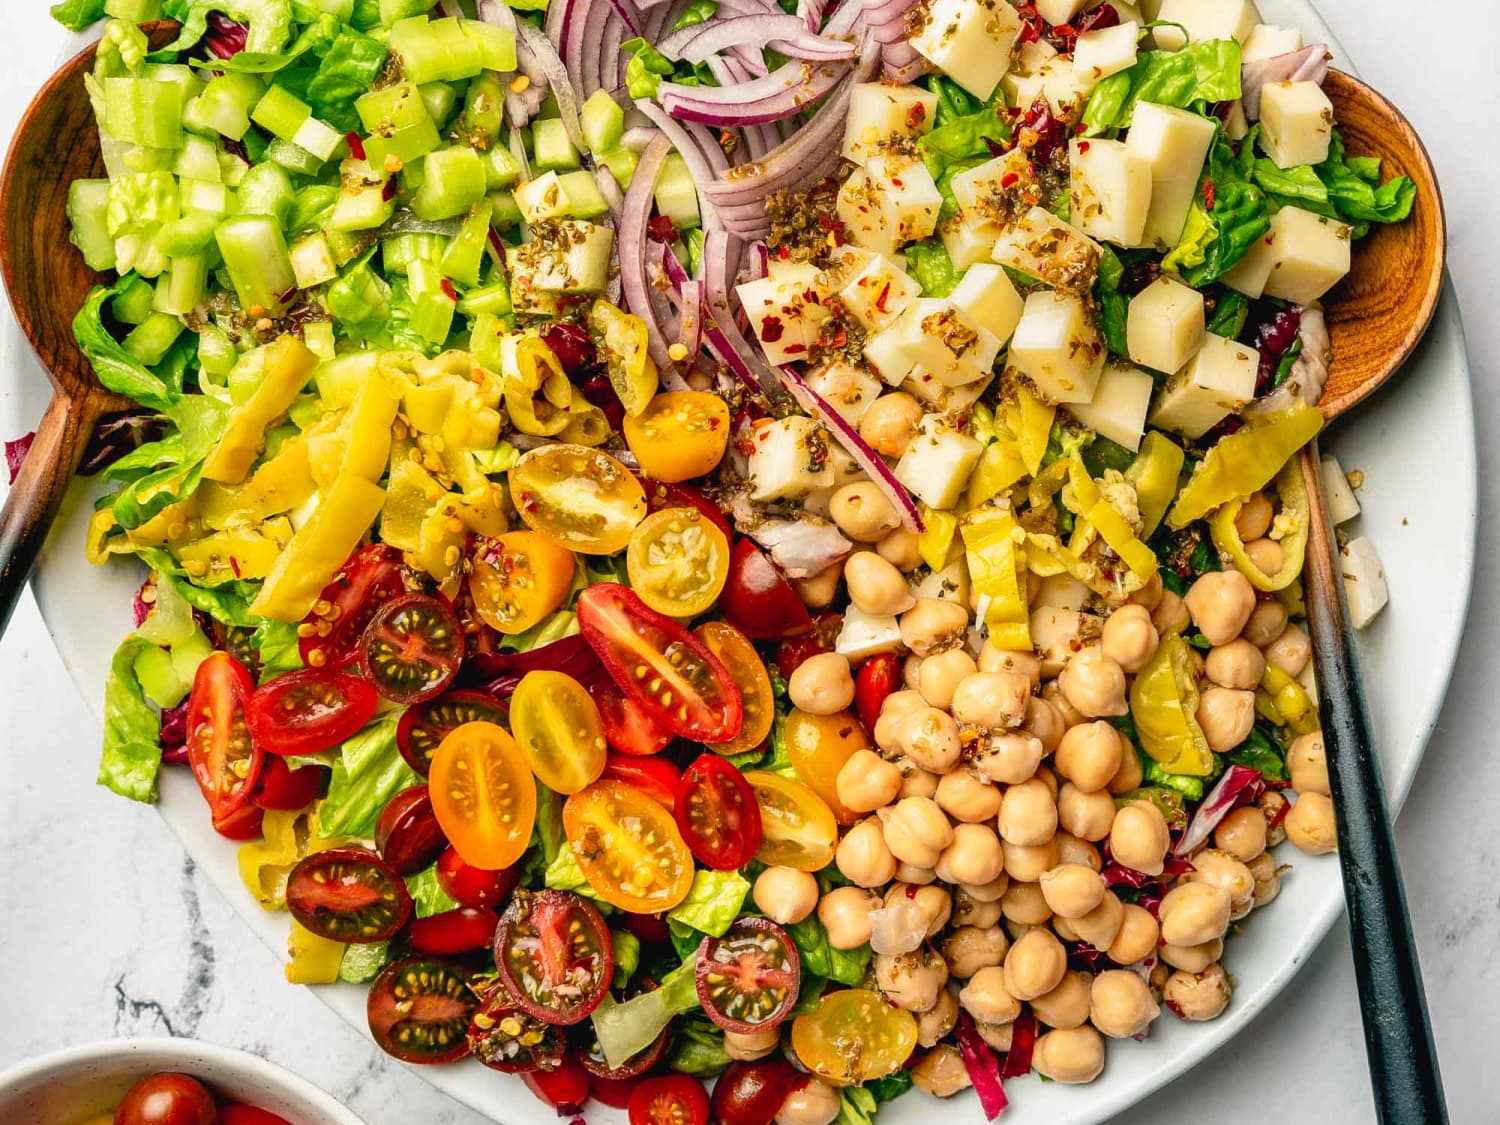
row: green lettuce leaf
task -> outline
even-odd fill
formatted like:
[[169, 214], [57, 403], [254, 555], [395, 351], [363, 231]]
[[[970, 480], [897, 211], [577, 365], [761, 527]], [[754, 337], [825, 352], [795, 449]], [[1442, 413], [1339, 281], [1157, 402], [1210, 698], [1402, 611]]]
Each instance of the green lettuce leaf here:
[[326, 835], [371, 839], [380, 810], [397, 793], [422, 781], [400, 755], [395, 742], [396, 716], [376, 720], [342, 744], [330, 780], [328, 794], [320, 808], [320, 827]]
[[63, 0], [65, 2], [54, 4], [49, 11], [53, 18], [74, 32], [81, 31], [105, 17], [104, 0]]
[[1328, 204], [1329, 196], [1327, 188], [1312, 165], [1302, 165], [1283, 170], [1267, 158], [1257, 158], [1253, 167], [1252, 178], [1255, 184], [1279, 200], [1316, 205]]
[[1403, 175], [1381, 184], [1381, 160], [1371, 157], [1348, 157], [1342, 136], [1336, 128], [1332, 136], [1328, 158], [1319, 165], [1305, 165], [1283, 170], [1264, 158], [1255, 161], [1252, 175], [1255, 183], [1267, 192], [1277, 204], [1290, 204], [1353, 224], [1355, 237], [1363, 237], [1371, 223], [1390, 223], [1402, 221], [1408, 217], [1415, 200], [1415, 184]]
[[856, 986], [862, 982], [871, 957], [871, 948], [867, 945], [851, 950], [840, 950], [830, 945], [825, 928], [814, 914], [787, 928], [800, 954], [804, 971], [850, 986]]
[[546, 868], [543, 877], [544, 885], [550, 889], [573, 891], [585, 897], [597, 899], [597, 894], [588, 883], [577, 863], [570, 846], [565, 841]]
[[253, 55], [269, 55], [280, 51], [290, 39], [293, 17], [291, 0], [164, 0], [164, 14], [182, 24], [178, 39], [156, 54], [161, 58], [169, 58], [198, 44], [206, 33], [209, 12], [220, 11], [249, 28], [245, 50]]
[[900, 1070], [888, 1076], [870, 1081], [864, 1084], [864, 1088], [872, 1094], [878, 1104], [883, 1104], [892, 1101], [913, 1089], [913, 1080], [909, 1070]]
[[1131, 68], [1106, 78], [1094, 88], [1081, 119], [1086, 137], [1129, 126], [1136, 103], [1143, 101], [1180, 108], [1198, 107], [1206, 103], [1234, 100], [1241, 96], [1241, 47], [1232, 38], [1193, 43], [1176, 52], [1156, 51], [1145, 52]]
[[910, 244], [906, 247], [907, 269], [921, 286], [925, 297], [947, 297], [962, 279], [941, 240], [932, 238]]
[[389, 943], [385, 942], [354, 944], [346, 946], [339, 970], [339, 979], [347, 983], [360, 984], [370, 982], [378, 976], [387, 961], [389, 953]]
[[297, 626], [291, 623], [266, 619], [259, 624], [251, 635], [250, 642], [258, 651], [260, 671], [263, 677], [295, 670], [304, 666], [300, 653]]
[[666, 1064], [670, 1069], [702, 1079], [712, 1078], [723, 1072], [731, 1062], [724, 1045], [724, 1032], [704, 1016], [695, 1016], [680, 1020], [675, 1028], [673, 1044], [666, 1058]]
[[1231, 340], [1237, 339], [1248, 318], [1249, 310], [1249, 300], [1242, 293], [1225, 288], [1215, 298], [1213, 313], [1206, 326], [1207, 331]]
[[435, 864], [418, 873], [407, 877], [405, 881], [409, 892], [413, 900], [416, 917], [423, 918], [457, 909], [460, 904], [450, 896], [438, 880]]
[[873, 1093], [861, 1086], [851, 1086], [840, 1090], [840, 1109], [835, 1125], [870, 1125], [877, 1109], [877, 1102]]
[[926, 82], [928, 89], [937, 95], [938, 101], [934, 116], [934, 128], [939, 128], [956, 119], [975, 113], [983, 107], [983, 103], [965, 90], [951, 79], [934, 74], [927, 77]]
[[722, 935], [739, 915], [744, 901], [750, 890], [750, 883], [736, 871], [697, 870], [688, 896], [668, 914], [669, 921], [677, 921], [701, 933], [717, 936]]
[[657, 95], [662, 78], [672, 76], [675, 68], [674, 63], [640, 36], [621, 42], [620, 49], [631, 54], [626, 70], [626, 86], [631, 98], [653, 98]]
[[1276, 782], [1287, 781], [1289, 776], [1284, 751], [1272, 728], [1263, 720], [1257, 719], [1247, 739], [1227, 754], [1226, 759], [1229, 763], [1245, 766], [1258, 770], [1267, 780]]
[[164, 411], [181, 397], [181, 386], [171, 386], [128, 353], [104, 326], [102, 317], [106, 305], [127, 283], [122, 280], [111, 287], [99, 286], [91, 292], [75, 315], [73, 329], [76, 340], [103, 385], [145, 406]]
[[105, 689], [104, 737], [98, 783], [120, 795], [136, 801], [149, 802], [156, 799], [156, 782], [161, 760], [160, 715], [148, 702], [135, 671], [136, 658], [154, 645], [137, 635], [131, 635], [120, 645], [112, 659]]
[[700, 1007], [696, 984], [696, 962], [690, 959], [662, 977], [660, 988], [618, 1003], [607, 997], [593, 1013], [591, 1019], [596, 1036], [607, 1061], [613, 1066], [618, 1066], [653, 1043], [674, 1017], [694, 1011]]
[[641, 942], [634, 934], [624, 930], [615, 930], [610, 933], [615, 967], [611, 986], [617, 990], [623, 990], [627, 985], [639, 966], [641, 950]]
[[337, 130], [347, 133], [358, 129], [361, 123], [353, 106], [354, 99], [369, 90], [384, 68], [388, 54], [388, 48], [381, 41], [347, 28], [335, 37], [323, 54], [317, 71], [308, 84], [306, 98], [315, 115]]

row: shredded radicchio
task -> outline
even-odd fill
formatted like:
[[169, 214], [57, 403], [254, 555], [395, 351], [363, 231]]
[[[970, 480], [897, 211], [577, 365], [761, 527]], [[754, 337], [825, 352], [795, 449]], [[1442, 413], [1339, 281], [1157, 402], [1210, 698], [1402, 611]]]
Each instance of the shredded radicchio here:
[[232, 58], [246, 49], [248, 38], [248, 27], [232, 19], [220, 12], [214, 11], [207, 15], [208, 29], [205, 33], [202, 41], [208, 52], [217, 58], [224, 59]]
[[1108, 862], [1101, 872], [1107, 886], [1111, 887], [1123, 885], [1135, 889], [1164, 885], [1193, 869], [1192, 864], [1182, 857], [1175, 855], [1170, 855], [1165, 858], [1162, 874], [1156, 875], [1148, 875], [1122, 865], [1113, 861]]
[[151, 612], [152, 604], [145, 596], [148, 590], [154, 591], [154, 582], [150, 579], [143, 583], [134, 596], [132, 604], [132, 610], [135, 628], [141, 627]]
[[1172, 850], [1173, 858], [1189, 856], [1206, 842], [1220, 823], [1235, 809], [1257, 800], [1266, 788], [1263, 776], [1258, 770], [1240, 765], [1231, 765], [1219, 781], [1202, 801], [1182, 838]]
[[956, 1039], [964, 1065], [979, 1099], [983, 1111], [987, 1120], [993, 1120], [1006, 1108], [1008, 1101], [1003, 1089], [1000, 1063], [992, 1049], [980, 1036], [969, 1013], [965, 1012], [960, 1015], [956, 1028]]
[[1276, 372], [1287, 352], [1298, 339], [1301, 320], [1301, 310], [1294, 307], [1276, 309], [1268, 306], [1266, 318], [1255, 326], [1251, 341], [1259, 353], [1259, 366], [1256, 385], [1256, 397], [1263, 395], [1271, 391]]
[[164, 438], [169, 426], [161, 416], [145, 411], [130, 411], [107, 416], [98, 424], [87, 446], [79, 471], [79, 475], [90, 476], [97, 474], [140, 446]]
[[476, 686], [503, 700], [511, 695], [523, 676], [530, 671], [547, 670], [563, 672], [590, 689], [605, 682], [607, 674], [594, 651], [581, 635], [573, 635], [523, 653], [499, 652], [481, 654], [467, 661], [460, 674], [460, 683], [465, 686]]
[[1003, 1057], [1001, 1068], [1001, 1079], [1019, 1078], [1029, 1073], [1032, 1068], [1033, 1053], [1038, 1031], [1036, 1018], [1029, 1005], [1012, 1024], [1011, 1048]]
[[31, 432], [17, 439], [4, 441], [4, 448], [5, 459], [8, 471], [8, 483], [13, 485], [19, 475], [23, 463], [36, 437], [35, 432]]
[[162, 713], [160, 740], [163, 752], [163, 761], [174, 763], [185, 763], [187, 759], [186, 741], [189, 700], [184, 700], [181, 704]]

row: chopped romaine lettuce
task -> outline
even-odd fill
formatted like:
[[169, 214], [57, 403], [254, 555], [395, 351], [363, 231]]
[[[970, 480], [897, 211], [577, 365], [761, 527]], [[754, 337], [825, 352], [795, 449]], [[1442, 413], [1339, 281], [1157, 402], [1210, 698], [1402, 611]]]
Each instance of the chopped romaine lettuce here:
[[697, 870], [687, 898], [668, 913], [669, 920], [679, 922], [701, 933], [717, 936], [722, 935], [739, 915], [745, 899], [750, 890], [750, 883], [736, 871]]
[[116, 793], [136, 801], [149, 802], [156, 798], [156, 782], [161, 760], [160, 715], [147, 701], [135, 670], [136, 658], [154, 645], [137, 635], [132, 635], [123, 642], [112, 659], [105, 690], [104, 739], [98, 782]]
[[328, 794], [320, 808], [320, 825], [324, 835], [370, 838], [381, 810], [395, 794], [421, 780], [400, 755], [395, 743], [396, 716], [375, 721], [342, 744], [330, 781]]
[[607, 997], [591, 1016], [594, 1030], [603, 1054], [611, 1066], [618, 1066], [653, 1043], [674, 1017], [693, 1011], [700, 1006], [696, 985], [696, 963], [690, 959], [662, 978], [661, 987], [619, 1003]]
[[407, 877], [405, 881], [413, 902], [416, 917], [423, 918], [457, 909], [460, 904], [450, 896], [438, 880], [435, 864], [418, 873]]

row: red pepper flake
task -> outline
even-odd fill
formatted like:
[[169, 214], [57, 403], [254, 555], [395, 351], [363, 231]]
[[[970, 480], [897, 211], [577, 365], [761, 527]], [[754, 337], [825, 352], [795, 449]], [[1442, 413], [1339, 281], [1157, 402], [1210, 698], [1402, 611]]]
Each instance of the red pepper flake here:
[[361, 137], [355, 132], [350, 131], [346, 136], [346, 141], [354, 158], [362, 161], [367, 159], [366, 151]]
[[1211, 210], [1215, 207], [1216, 197], [1216, 189], [1215, 182], [1211, 179], [1207, 179], [1202, 186], [1202, 193], [1206, 207]]
[[846, 346], [848, 339], [846, 329], [841, 325], [837, 329], [833, 335], [831, 342], [834, 349], [841, 349]]
[[885, 303], [890, 293], [891, 287], [891, 282], [886, 282], [883, 286], [874, 303], [874, 308], [878, 311], [883, 313], [887, 311]]
[[907, 127], [913, 129], [920, 127], [926, 117], [926, 106], [920, 102], [912, 104], [907, 111], [906, 120]]
[[1008, 188], [1020, 181], [1020, 175], [1014, 171], [1005, 173], [1000, 182], [1002, 188]]
[[451, 300], [457, 304], [459, 297], [457, 291], [449, 279], [444, 278], [441, 282], [441, 288], [444, 294]]
[[1078, 145], [1078, 151], [1080, 155], [1088, 152], [1090, 148], [1090, 142], [1086, 141], [1080, 141]]
[[806, 352], [807, 349], [805, 345], [801, 344], [794, 344], [786, 346], [785, 351], [789, 354], [800, 354]]
[[791, 255], [790, 247], [783, 245], [778, 248], [778, 256], [779, 260], [789, 260]]
[[647, 225], [648, 233], [653, 240], [665, 243], [671, 243], [678, 240], [679, 234], [672, 219], [665, 215], [659, 215], [649, 220]]
[[398, 191], [398, 187], [395, 176], [391, 176], [386, 182], [382, 191], [382, 200], [388, 202], [396, 197]]
[[902, 179], [898, 177], [893, 177], [891, 180], [892, 185], [898, 188], [900, 188], [904, 186]]
[[772, 343], [779, 341], [784, 333], [784, 326], [780, 318], [773, 315], [765, 317], [761, 322], [760, 336], [763, 342]]
[[231, 568], [236, 578], [241, 577], [241, 569], [237, 559], [231, 555], [228, 560]]

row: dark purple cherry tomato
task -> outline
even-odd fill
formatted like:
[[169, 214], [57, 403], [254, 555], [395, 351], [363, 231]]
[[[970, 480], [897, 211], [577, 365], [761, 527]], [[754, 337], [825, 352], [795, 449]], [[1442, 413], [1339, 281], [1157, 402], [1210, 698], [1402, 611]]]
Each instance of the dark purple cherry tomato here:
[[385, 1052], [402, 1061], [418, 1064], [445, 1063], [461, 1058], [469, 1052], [468, 1029], [479, 1002], [463, 969], [442, 960], [425, 957], [409, 957], [391, 963], [372, 984], [367, 1001], [367, 1018], [372, 1035]]
[[286, 892], [287, 909], [295, 919], [312, 932], [335, 941], [358, 944], [389, 940], [405, 925], [412, 911], [412, 900], [400, 875], [377, 854], [359, 846], [316, 852], [297, 863], [289, 877]]
[[507, 904], [518, 881], [518, 873], [514, 867], [495, 871], [474, 867], [466, 863], [454, 848], [450, 847], [439, 857], [436, 872], [439, 884], [456, 901], [463, 906], [501, 909]]
[[401, 876], [416, 874], [431, 865], [449, 844], [434, 813], [427, 785], [417, 785], [397, 793], [385, 806], [378, 819], [375, 832], [377, 851]]

